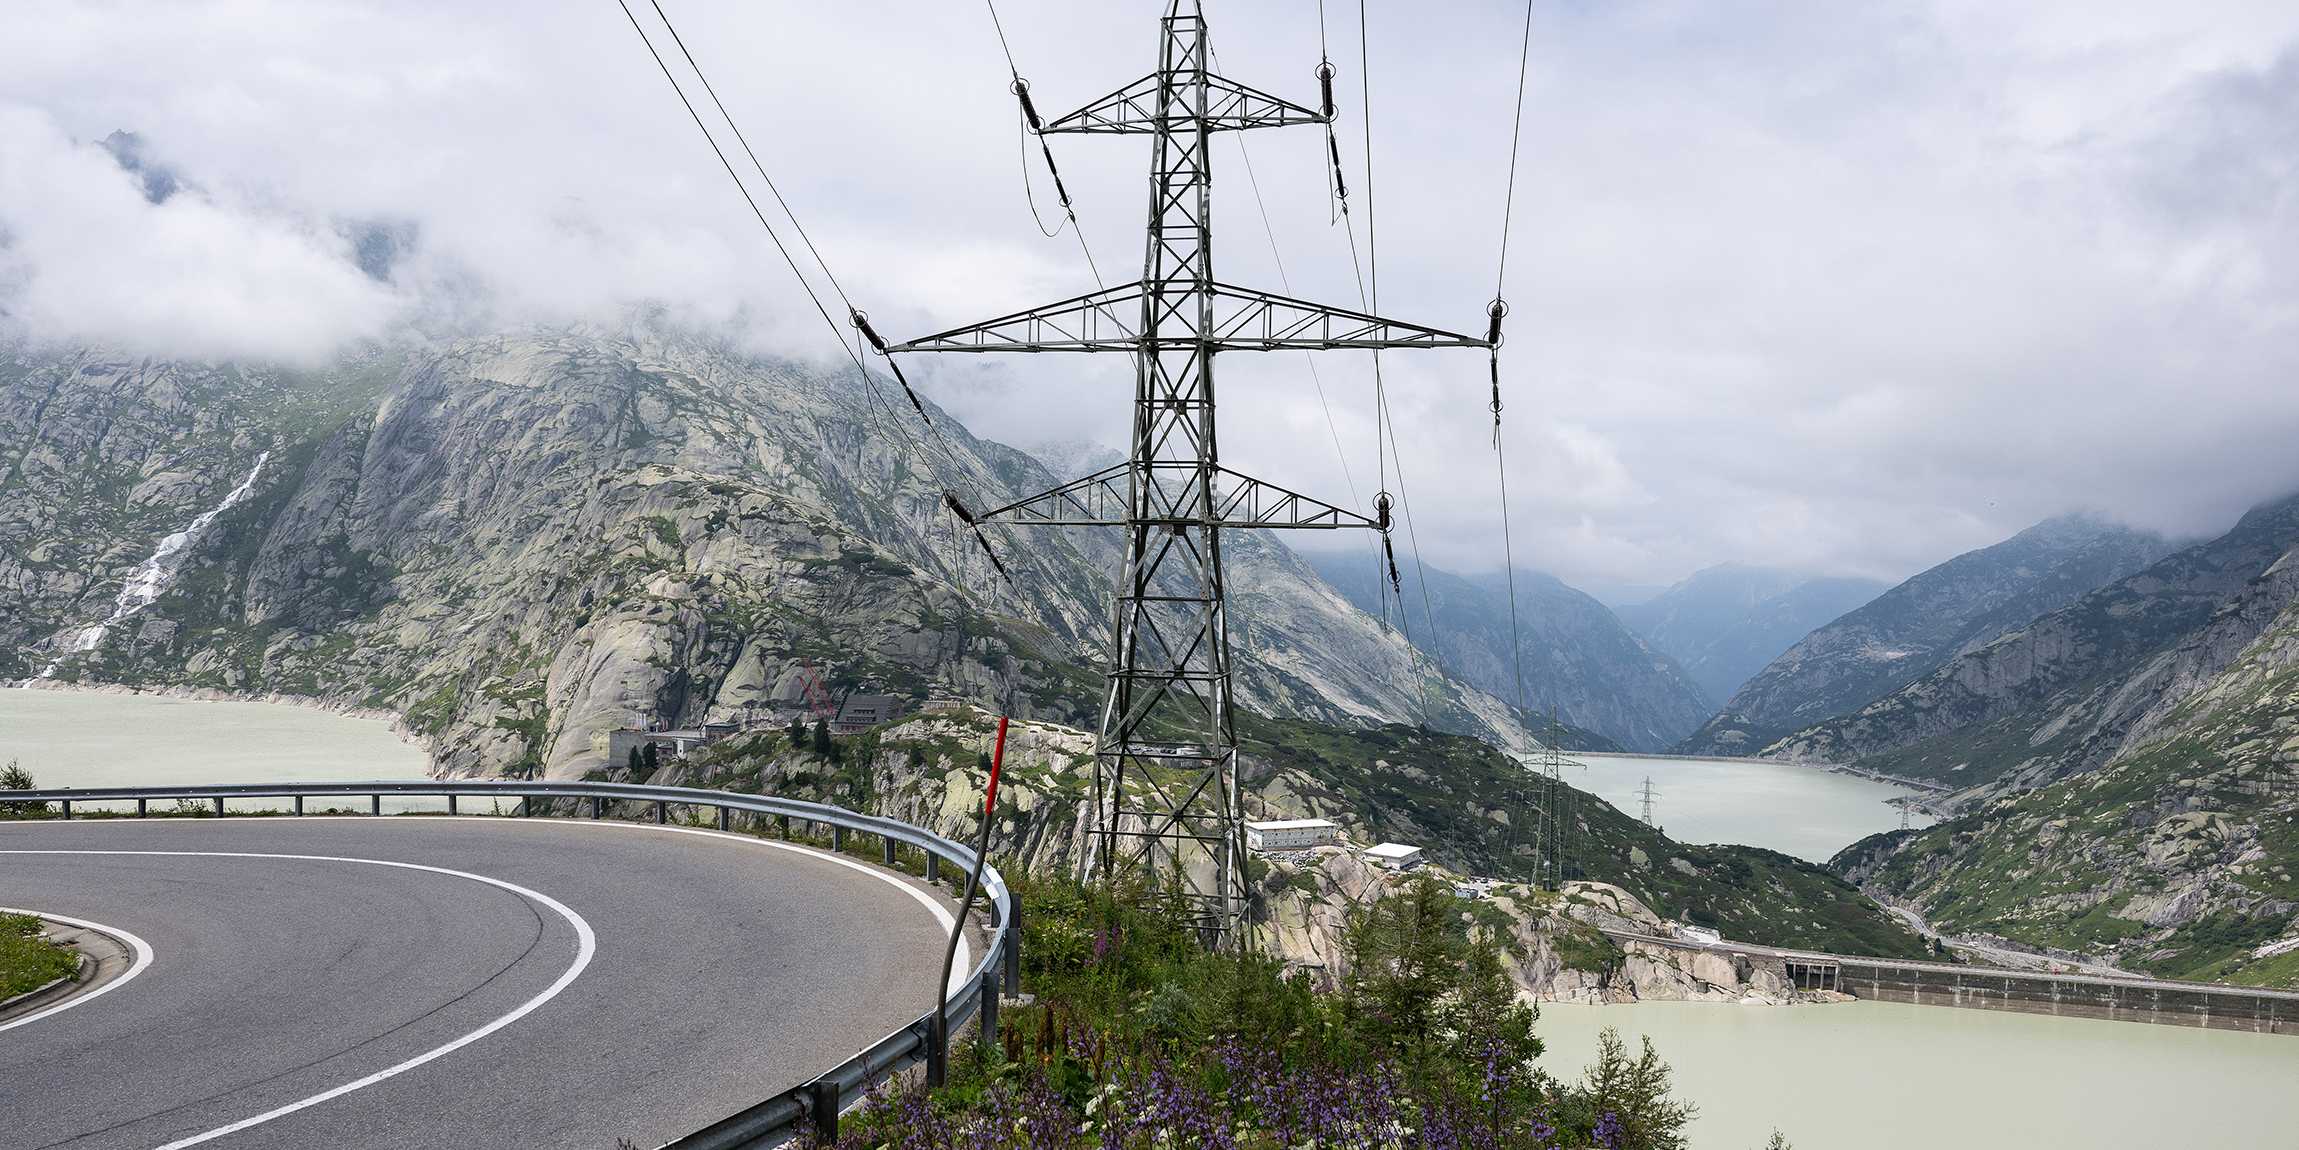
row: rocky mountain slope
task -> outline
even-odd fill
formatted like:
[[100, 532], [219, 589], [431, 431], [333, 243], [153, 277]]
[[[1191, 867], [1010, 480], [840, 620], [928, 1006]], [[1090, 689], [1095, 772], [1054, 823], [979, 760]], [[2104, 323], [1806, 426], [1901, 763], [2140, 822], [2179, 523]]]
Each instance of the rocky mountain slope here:
[[2299, 987], [2299, 548], [2293, 546], [2227, 601], [2198, 633], [2159, 654], [2113, 693], [2146, 693], [2151, 701], [2105, 766], [2007, 795], [1924, 831], [1877, 836], [1843, 852], [1835, 865], [1879, 891], [1915, 904], [1945, 930], [1991, 935], [2039, 949], [2116, 957], [2129, 967], [2175, 977]]
[[[428, 348], [386, 347], [305, 372], [10, 349], [0, 367], [0, 676], [296, 694], [401, 712], [447, 771], [583, 773], [602, 762], [607, 730], [659, 721], [688, 723], [795, 703], [810, 663], [835, 690], [866, 684], [909, 696], [1006, 697], [1026, 714], [1089, 722], [1101, 687], [1084, 669], [1102, 643], [1110, 540], [1055, 532], [994, 537], [1015, 584], [999, 582], [941, 507], [945, 488], [993, 501], [1056, 482], [1034, 459], [939, 419], [947, 452], [922, 437], [916, 418], [864, 391], [854, 377], [752, 356], [711, 338], [635, 324], [630, 330], [522, 332]], [[1444, 680], [1420, 681], [1414, 654], [1266, 540], [1237, 537], [1232, 583], [1250, 587], [1237, 629], [1242, 703], [1342, 723], [1425, 714], [1433, 724], [1507, 740], [1524, 738], [1497, 699]]]
[[2299, 496], [2255, 508], [2225, 535], [2184, 550], [1961, 654], [1940, 668], [1852, 714], [1808, 728], [1770, 746], [1767, 753], [1861, 764], [1884, 772], [1995, 792], [2036, 787], [2062, 775], [2091, 769], [2154, 738], [2187, 699], [2231, 665], [2285, 610], [2299, 590], [2299, 573], [2284, 558], [2299, 541]]
[[2162, 538], [2085, 517], [2062, 517], [2038, 524], [2001, 543], [1961, 555], [1917, 575], [1805, 637], [1746, 682], [1681, 749], [1698, 754], [1754, 754], [1799, 729], [1853, 711], [1925, 675], [1956, 657], [2156, 561], [2171, 549]]
[[[1591, 731], [1632, 750], [1659, 751], [1694, 729], [1711, 710], [1701, 692], [1668, 657], [1651, 649], [1596, 600], [1543, 573], [1521, 571], [1517, 577], [1518, 621], [1526, 709], [1544, 715], [1553, 710], [1564, 723]], [[1471, 580], [1426, 566], [1428, 589], [1425, 603], [1414, 565], [1401, 563], [1406, 629], [1449, 673], [1503, 699], [1515, 698], [1515, 680], [1510, 655], [1509, 595], [1500, 575]], [[1369, 552], [1319, 552], [1306, 557], [1325, 581], [1362, 610], [1379, 613], [1383, 586]], [[1435, 640], [1425, 633], [1433, 616]]]
[[1651, 646], [1673, 658], [1710, 700], [1730, 699], [1746, 681], [1811, 632], [1870, 601], [1888, 588], [1878, 581], [1846, 577], [1813, 577], [1774, 569], [1728, 564], [1700, 570], [1647, 601], [1615, 608], [1615, 614]]

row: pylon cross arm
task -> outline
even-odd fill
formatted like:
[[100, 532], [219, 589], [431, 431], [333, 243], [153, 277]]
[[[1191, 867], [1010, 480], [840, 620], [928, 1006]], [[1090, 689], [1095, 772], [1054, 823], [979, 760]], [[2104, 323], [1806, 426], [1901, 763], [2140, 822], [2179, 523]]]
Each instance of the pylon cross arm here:
[[1145, 340], [1140, 331], [1144, 286], [1138, 281], [893, 345], [888, 352], [1099, 352], [1202, 348], [1215, 351], [1264, 351], [1410, 348], [1490, 348], [1484, 339], [1266, 292], [1216, 283], [1205, 289], [1211, 297], [1211, 325], [1200, 331], [1198, 309], [1179, 305], [1196, 294], [1194, 284], [1160, 290], [1156, 336]]
[[1137, 524], [1192, 526], [1287, 529], [1384, 528], [1384, 521], [1215, 465], [1216, 480], [1210, 516], [1195, 481], [1198, 465], [1194, 460], [1154, 461], [1143, 468], [1150, 481], [1142, 488], [1143, 505], [1134, 516], [1128, 514], [1133, 491], [1131, 463], [1118, 464], [977, 516], [981, 520], [1000, 520], [1021, 525], [1060, 526], [1122, 526]]
[[[1150, 134], [1159, 130], [1158, 110], [1161, 85], [1170, 83], [1177, 89], [1196, 83], [1195, 72], [1153, 73], [1044, 125], [1042, 133]], [[1240, 130], [1326, 123], [1326, 118], [1317, 111], [1209, 72], [1204, 75], [1207, 108], [1203, 123], [1208, 131]], [[1193, 102], [1177, 101], [1185, 105], [1178, 118], [1187, 120], [1193, 131], [1197, 121]]]

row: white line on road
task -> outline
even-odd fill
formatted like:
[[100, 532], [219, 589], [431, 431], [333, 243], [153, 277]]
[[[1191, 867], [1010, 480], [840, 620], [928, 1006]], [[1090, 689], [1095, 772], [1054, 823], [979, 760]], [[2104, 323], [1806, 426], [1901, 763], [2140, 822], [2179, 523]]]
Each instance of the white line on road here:
[[33, 915], [72, 926], [114, 936], [129, 942], [135, 956], [129, 970], [120, 977], [93, 990], [38, 1012], [0, 1024], [0, 1032], [19, 1027], [93, 1000], [124, 985], [136, 977], [153, 963], [154, 949], [143, 939], [122, 929], [90, 921], [37, 910], [6, 907], [0, 907], [0, 913]]
[[180, 1150], [253, 1127], [375, 1084], [435, 1060], [509, 1026], [557, 996], [585, 970], [595, 954], [596, 940], [592, 928], [581, 916], [557, 900], [532, 889], [484, 875], [421, 864], [337, 856], [205, 851], [53, 850], [0, 850], [0, 854], [204, 857], [355, 863], [434, 873], [471, 880], [517, 894], [554, 910], [574, 928], [579, 939], [576, 961], [547, 988], [507, 1014], [448, 1043], [380, 1071], [261, 1114], [160, 1146], [154, 1150]]

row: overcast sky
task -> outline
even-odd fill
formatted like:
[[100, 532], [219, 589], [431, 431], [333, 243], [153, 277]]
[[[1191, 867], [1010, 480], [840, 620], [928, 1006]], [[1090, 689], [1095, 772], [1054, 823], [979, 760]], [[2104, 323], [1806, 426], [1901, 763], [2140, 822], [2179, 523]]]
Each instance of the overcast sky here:
[[[2088, 509], [2182, 535], [2220, 530], [2249, 502], [2299, 486], [2299, 3], [2204, 0], [1665, 3], [1537, 0], [1507, 295], [1514, 309], [1503, 364], [1518, 561], [1590, 585], [1666, 582], [1723, 560], [1895, 579], [2053, 514]], [[611, 317], [651, 299], [698, 323], [737, 324], [762, 348], [826, 361], [838, 351], [613, 3], [296, 3], [40, 5], [0, 42], [0, 310], [17, 333], [179, 355], [308, 359], [405, 325]], [[1041, 238], [1022, 197], [1023, 144], [990, 16], [975, 2], [665, 3], [845, 288], [896, 339], [1091, 289], [1073, 237]], [[1356, 6], [1327, 12], [1357, 224], [1376, 224], [1381, 312], [1474, 331], [1493, 292], [1522, 6], [1377, 2], [1369, 13], [1373, 173], [1366, 179]], [[1378, 486], [1368, 357], [1334, 352], [1317, 359], [1332, 425], [1302, 355], [1229, 355], [1221, 366], [1224, 458], [1277, 482], [1364, 504]], [[1498, 565], [1500, 530], [1481, 355], [1422, 351], [1385, 357], [1405, 490], [1429, 561], [1471, 571]], [[1319, 132], [1297, 128], [1244, 136], [1272, 226], [1266, 232], [1233, 135], [1216, 142], [1217, 275], [1278, 289], [1273, 239], [1294, 294], [1355, 305], [1348, 242], [1330, 221]], [[922, 362], [926, 390], [981, 435], [1023, 444], [1121, 438], [1131, 369], [1121, 356]], [[1157, 4], [1004, 0], [1005, 29], [1043, 112], [1064, 112], [1153, 68]], [[1139, 275], [1148, 146], [1139, 137], [1055, 138], [1093, 252], [1111, 283]], [[1220, 0], [1207, 6], [1220, 68], [1241, 81], [1314, 104], [1320, 13], [1312, 2]], [[94, 140], [130, 128], [187, 187], [156, 205]], [[360, 271], [350, 238], [380, 225], [402, 239], [384, 280]], [[1056, 219], [1034, 158], [1040, 211]]]

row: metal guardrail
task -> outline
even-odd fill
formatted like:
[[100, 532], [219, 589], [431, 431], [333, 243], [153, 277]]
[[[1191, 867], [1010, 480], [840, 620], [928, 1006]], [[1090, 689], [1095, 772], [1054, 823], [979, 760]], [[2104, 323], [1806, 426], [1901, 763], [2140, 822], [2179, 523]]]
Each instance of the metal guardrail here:
[[[884, 865], [894, 866], [898, 844], [924, 852], [928, 882], [938, 881], [944, 862], [962, 876], [975, 865], [974, 849], [920, 827], [821, 803], [703, 789], [573, 781], [422, 780], [319, 783], [273, 783], [0, 791], [0, 804], [56, 804], [63, 818], [74, 818], [74, 804], [135, 802], [137, 817], [147, 816], [151, 801], [210, 801], [219, 816], [230, 799], [291, 799], [294, 815], [303, 815], [308, 798], [367, 796], [370, 814], [380, 815], [383, 796], [445, 797], [449, 814], [459, 814], [459, 798], [522, 799], [522, 812], [533, 813], [533, 800], [578, 800], [591, 818], [606, 818], [611, 803], [644, 803], [653, 823], [667, 824], [671, 806], [714, 808], [718, 829], [727, 830], [734, 811], [830, 826], [834, 850], [843, 850], [849, 831], [879, 838]], [[806, 1127], [825, 1138], [836, 1138], [840, 1114], [893, 1074], [923, 1063], [930, 1083], [942, 1080], [950, 1037], [964, 1022], [979, 1018], [979, 1041], [994, 1041], [1000, 991], [1019, 992], [1020, 906], [995, 867], [983, 866], [983, 888], [989, 896], [991, 944], [959, 990], [951, 997], [945, 1030], [939, 1012], [930, 1011], [832, 1069], [695, 1132], [666, 1143], [662, 1150], [733, 1150], [781, 1145]]]

